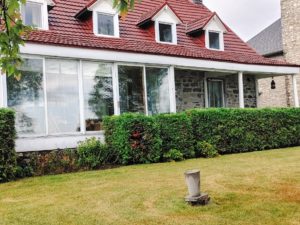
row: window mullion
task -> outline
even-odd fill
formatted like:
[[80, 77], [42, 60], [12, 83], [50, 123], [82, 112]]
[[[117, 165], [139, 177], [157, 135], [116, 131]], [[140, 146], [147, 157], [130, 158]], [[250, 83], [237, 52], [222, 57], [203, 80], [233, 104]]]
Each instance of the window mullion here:
[[83, 78], [83, 71], [82, 60], [79, 60], [78, 71], [78, 75], [79, 93], [79, 104], [80, 110], [79, 108], [80, 116], [80, 121], [81, 133], [85, 134], [86, 132], [85, 118], [84, 107], [84, 95]]
[[44, 101], [45, 117], [45, 123], [46, 131], [46, 135], [49, 135], [49, 131], [48, 118], [48, 110], [47, 93], [47, 87], [46, 70], [46, 58], [43, 58], [43, 73], [44, 89]]

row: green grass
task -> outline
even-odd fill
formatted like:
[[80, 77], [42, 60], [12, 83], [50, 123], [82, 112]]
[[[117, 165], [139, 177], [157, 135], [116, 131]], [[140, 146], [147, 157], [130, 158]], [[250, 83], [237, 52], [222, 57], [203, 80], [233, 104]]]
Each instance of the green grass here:
[[[225, 224], [232, 225], [238, 224], [249, 225], [295, 225], [300, 223], [300, 147], [287, 149], [221, 156], [213, 159], [197, 159], [176, 163], [170, 163], [130, 166], [107, 170], [31, 178], [0, 185], [0, 224], [43, 225], [63, 225], [83, 224], [87, 225], [100, 224], [142, 224], [185, 225], [192, 224], [221, 225]], [[200, 168], [202, 176], [202, 191], [207, 192], [212, 198], [212, 203], [204, 207], [193, 207], [186, 204], [183, 199], [187, 192], [183, 174], [185, 169]]]

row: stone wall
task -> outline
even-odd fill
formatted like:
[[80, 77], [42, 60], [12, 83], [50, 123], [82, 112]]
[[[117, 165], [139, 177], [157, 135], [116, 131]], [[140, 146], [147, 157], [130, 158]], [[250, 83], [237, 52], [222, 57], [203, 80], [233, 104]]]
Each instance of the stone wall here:
[[[205, 73], [200, 71], [184, 70], [175, 70], [176, 95], [176, 99], [177, 113], [188, 109], [195, 108], [204, 108], [205, 104], [204, 81]], [[215, 76], [211, 73], [207, 73], [207, 77], [212, 77], [217, 78], [223, 80], [224, 84], [224, 90], [225, 106], [231, 108], [238, 108], [239, 106], [238, 75], [220, 75]], [[244, 75], [244, 89], [245, 107], [249, 107], [253, 108], [257, 106], [256, 97], [256, 87], [255, 78], [250, 75]]]
[[[282, 19], [283, 35], [283, 43], [284, 57], [287, 62], [293, 63], [300, 64], [300, 0], [281, 0]], [[298, 91], [300, 97], [300, 75], [297, 76]], [[289, 96], [290, 105], [294, 106], [293, 95]], [[293, 92], [292, 86], [289, 86], [292, 94]], [[291, 85], [291, 80], [287, 82]]]

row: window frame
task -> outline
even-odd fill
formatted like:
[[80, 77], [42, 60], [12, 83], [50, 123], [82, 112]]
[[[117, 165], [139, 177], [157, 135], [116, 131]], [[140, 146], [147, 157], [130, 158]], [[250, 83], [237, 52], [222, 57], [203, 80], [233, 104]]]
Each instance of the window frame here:
[[[30, 3], [36, 4], [40, 4], [41, 6], [41, 27], [33, 27], [39, 30], [49, 30], [48, 12], [48, 6], [46, 1], [42, 0], [27, 0], [25, 4]], [[25, 12], [24, 8], [24, 4], [21, 4], [20, 7], [21, 16], [23, 23], [25, 20], [25, 15], [22, 13]]]
[[[205, 38], [206, 48], [211, 50], [218, 51], [224, 51], [224, 35], [222, 31], [210, 30], [206, 30], [205, 34]], [[219, 49], [215, 48], [211, 48], [210, 45], [210, 33], [215, 33], [219, 34]]]
[[206, 78], [206, 82], [207, 88], [206, 88], [207, 104], [207, 108], [212, 108], [212, 106], [210, 106], [210, 98], [209, 91], [210, 93], [209, 86], [209, 82], [221, 82], [222, 91], [221, 89], [222, 97], [222, 107], [219, 108], [223, 108], [226, 107], [225, 104], [225, 93], [224, 80], [222, 79], [210, 78]]
[[[119, 17], [118, 13], [113, 13], [103, 12], [95, 10], [94, 12], [93, 10], [93, 30], [95, 35], [99, 37], [119, 38], [120, 37], [119, 30]], [[100, 14], [110, 16], [114, 17], [113, 18], [113, 23], [114, 33], [113, 35], [99, 34], [98, 31], [98, 15]]]
[[[171, 44], [176, 45], [177, 43], [177, 28], [176, 23], [170, 23], [157, 20], [155, 22], [155, 38], [157, 43], [166, 44]], [[171, 25], [171, 32], [172, 38], [172, 42], [168, 42], [160, 41], [160, 33], [159, 26], [160, 24], [169, 25]]]

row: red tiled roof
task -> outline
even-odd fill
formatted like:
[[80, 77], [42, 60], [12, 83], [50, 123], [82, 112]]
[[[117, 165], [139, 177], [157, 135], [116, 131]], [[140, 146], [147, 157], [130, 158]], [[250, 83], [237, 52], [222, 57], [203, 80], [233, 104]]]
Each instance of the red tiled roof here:
[[32, 31], [27, 40], [29, 42], [44, 44], [65, 46], [109, 50], [172, 56], [222, 61], [250, 64], [279, 65], [287, 65], [287, 63], [273, 60], [265, 58], [259, 55], [236, 35], [236, 34], [229, 29], [224, 35], [225, 48], [224, 52], [209, 50], [205, 48], [204, 37], [200, 36], [196, 37], [192, 37], [186, 34], [186, 28], [188, 24], [198, 18], [211, 16], [212, 13], [203, 5], [196, 5], [187, 0], [168, 0], [168, 3], [181, 19], [183, 23], [177, 26], [178, 45], [173, 45], [163, 44], [155, 42], [154, 24], [145, 28], [141, 28], [136, 25], [141, 18], [141, 16], [165, 3], [165, 0], [143, 0], [135, 5], [135, 9], [129, 12], [125, 19], [120, 19], [120, 38], [112, 38], [98, 37], [93, 34], [92, 21], [91, 16], [84, 20], [79, 20], [74, 17], [78, 12], [94, 1], [86, 0], [56, 0], [56, 5], [49, 13], [49, 31]]

